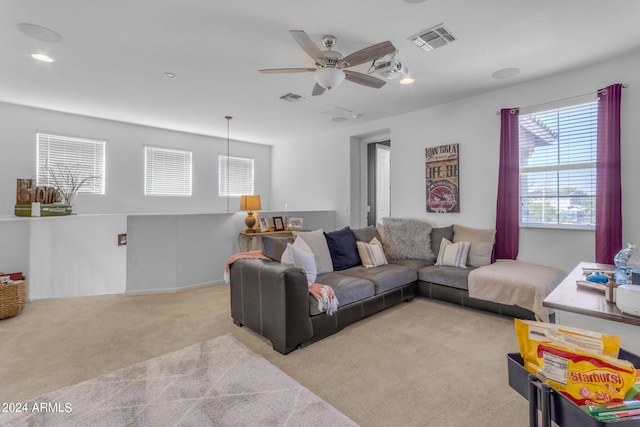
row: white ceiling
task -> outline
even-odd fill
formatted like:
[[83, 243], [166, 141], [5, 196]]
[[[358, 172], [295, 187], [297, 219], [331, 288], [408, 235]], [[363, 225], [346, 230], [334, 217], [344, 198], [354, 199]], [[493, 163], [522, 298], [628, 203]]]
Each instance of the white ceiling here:
[[[1, 0], [0, 5], [0, 101], [196, 133], [226, 137], [225, 115], [232, 115], [232, 139], [272, 144], [285, 140], [402, 113], [558, 73], [628, 54], [640, 49], [640, 0], [430, 0], [413, 4], [400, 0], [235, 0]], [[290, 29], [303, 29], [319, 45], [324, 34], [334, 34], [338, 39], [335, 49], [345, 55], [387, 39], [399, 50], [398, 59], [410, 67], [415, 83], [406, 87], [391, 79], [381, 90], [346, 82], [321, 96], [311, 97], [313, 74], [259, 75], [259, 68], [312, 67], [313, 62], [288, 34]], [[442, 22], [459, 39], [455, 42], [426, 54], [407, 38]], [[62, 42], [43, 42], [19, 32], [18, 23], [30, 23], [48, 28], [62, 35]], [[326, 111], [338, 106], [362, 116], [342, 123], [334, 123]], [[494, 71], [514, 66], [522, 70], [516, 77], [500, 80], [490, 77]], [[29, 56], [37, 50], [57, 59], [53, 64], [38, 63]], [[306, 97], [298, 103], [287, 103], [278, 98], [291, 91]], [[177, 74], [175, 79], [164, 78], [165, 71]], [[353, 69], [366, 73], [367, 63]]]

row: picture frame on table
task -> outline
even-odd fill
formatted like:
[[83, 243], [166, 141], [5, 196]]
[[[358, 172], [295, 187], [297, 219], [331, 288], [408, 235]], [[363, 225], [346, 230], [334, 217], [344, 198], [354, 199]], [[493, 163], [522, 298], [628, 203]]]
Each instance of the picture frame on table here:
[[285, 230], [284, 221], [282, 216], [274, 216], [272, 218], [274, 226], [274, 231], [283, 231]]
[[259, 221], [260, 232], [268, 232], [269, 230], [268, 222], [267, 221], [266, 217], [262, 216], [259, 216]]
[[302, 230], [303, 228], [303, 218], [301, 217], [292, 217], [288, 219], [288, 223], [290, 227], [290, 229], [295, 230]]

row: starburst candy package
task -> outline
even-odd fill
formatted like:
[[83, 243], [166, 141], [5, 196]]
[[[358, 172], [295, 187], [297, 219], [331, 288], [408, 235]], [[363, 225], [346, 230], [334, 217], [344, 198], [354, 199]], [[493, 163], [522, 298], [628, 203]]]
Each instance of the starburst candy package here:
[[543, 343], [552, 343], [563, 347], [576, 349], [598, 355], [603, 355], [614, 358], [618, 356], [620, 345], [620, 337], [607, 335], [591, 331], [543, 322], [515, 319], [514, 322], [520, 353], [524, 361], [524, 367], [533, 374], [537, 374], [540, 367], [537, 356], [538, 346]]
[[636, 370], [630, 362], [601, 355], [597, 355], [579, 350], [566, 348], [555, 344], [540, 344], [537, 348], [537, 357], [540, 368], [538, 374], [545, 382], [578, 405], [592, 405], [613, 402], [621, 402], [636, 380]]

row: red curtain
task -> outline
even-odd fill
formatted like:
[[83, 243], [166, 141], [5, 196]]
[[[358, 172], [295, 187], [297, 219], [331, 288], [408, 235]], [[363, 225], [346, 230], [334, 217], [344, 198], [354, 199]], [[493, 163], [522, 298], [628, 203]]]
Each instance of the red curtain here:
[[500, 158], [497, 201], [495, 259], [517, 259], [519, 244], [519, 121], [519, 109], [501, 109]]
[[614, 257], [622, 248], [622, 223], [620, 149], [620, 113], [622, 84], [615, 84], [598, 91], [597, 155], [596, 166], [596, 197], [595, 262], [600, 263], [612, 264]]

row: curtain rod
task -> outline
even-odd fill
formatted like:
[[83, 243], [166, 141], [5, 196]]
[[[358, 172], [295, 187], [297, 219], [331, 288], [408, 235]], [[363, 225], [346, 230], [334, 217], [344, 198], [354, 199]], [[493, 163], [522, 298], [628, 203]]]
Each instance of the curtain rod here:
[[[598, 91], [592, 92], [584, 93], [586, 94], [577, 95], [561, 99], [547, 102], [538, 104], [531, 105], [524, 107], [514, 107], [519, 109], [521, 108], [524, 109], [542, 106], [555, 103], [566, 101], [586, 96], [593, 94], [597, 94], [600, 89]], [[630, 85], [628, 84], [622, 84], [622, 88], [626, 88]], [[496, 115], [500, 115], [500, 111], [499, 110], [496, 114]]]

